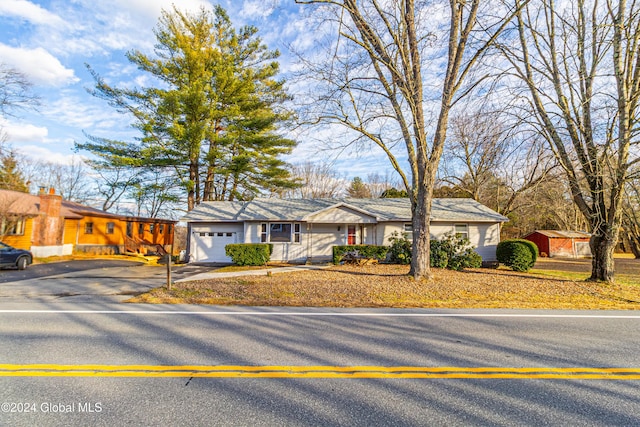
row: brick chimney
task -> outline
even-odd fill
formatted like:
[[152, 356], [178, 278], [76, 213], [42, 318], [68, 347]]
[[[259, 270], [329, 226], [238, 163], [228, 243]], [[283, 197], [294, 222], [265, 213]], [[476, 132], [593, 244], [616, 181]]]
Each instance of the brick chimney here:
[[53, 246], [62, 244], [62, 229], [64, 225], [64, 219], [61, 215], [62, 195], [55, 195], [55, 188], [50, 188], [48, 194], [45, 192], [45, 188], [41, 187], [38, 195], [40, 200], [38, 224], [34, 223], [34, 229], [35, 245], [40, 246]]
[[45, 193], [44, 188], [41, 188], [39, 195], [40, 199], [40, 214], [44, 215], [48, 217], [60, 217], [61, 209], [62, 195], [55, 195], [55, 188], [50, 188], [48, 194]]

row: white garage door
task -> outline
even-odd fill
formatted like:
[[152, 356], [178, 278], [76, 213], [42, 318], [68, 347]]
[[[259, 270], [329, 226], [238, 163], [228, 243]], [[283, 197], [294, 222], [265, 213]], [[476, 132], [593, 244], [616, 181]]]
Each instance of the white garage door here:
[[192, 240], [194, 247], [192, 251], [192, 256], [190, 260], [192, 262], [230, 263], [232, 258], [226, 256], [225, 251], [225, 245], [230, 244], [237, 243], [237, 232], [209, 231], [211, 232], [194, 232]]

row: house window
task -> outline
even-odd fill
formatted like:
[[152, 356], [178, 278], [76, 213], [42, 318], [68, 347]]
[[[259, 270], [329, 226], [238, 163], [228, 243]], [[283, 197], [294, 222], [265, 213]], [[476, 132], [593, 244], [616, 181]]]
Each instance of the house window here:
[[469, 239], [468, 224], [455, 224], [454, 227], [454, 232], [457, 238], [458, 237], [464, 238]]
[[86, 223], [85, 224], [85, 234], [93, 234], [93, 222], [88, 222]]
[[151, 224], [150, 223], [149, 228], [150, 233], [152, 233], [153, 235], [155, 228], [155, 224]]
[[301, 228], [299, 223], [295, 223], [297, 224], [294, 224], [294, 242], [296, 243], [300, 243], [301, 241]]
[[126, 229], [126, 235], [131, 238], [133, 235], [133, 223], [131, 222], [127, 222]]
[[264, 243], [268, 241], [267, 224], [261, 224], [261, 236], [260, 240], [263, 244]]
[[21, 218], [3, 218], [2, 223], [2, 235], [24, 235], [25, 221]]
[[270, 226], [270, 231], [269, 242], [284, 242], [286, 243], [291, 242], [292, 233], [292, 224], [288, 223], [271, 223]]
[[144, 225], [145, 224], [142, 223], [138, 224], [138, 233], [139, 235], [143, 235], [144, 233]]
[[159, 233], [160, 235], [164, 234], [164, 224], [160, 224], [158, 228], [159, 228]]
[[114, 222], [108, 222], [106, 225], [106, 234], [114, 234], [115, 225]]
[[413, 238], [413, 227], [412, 223], [405, 223], [403, 226], [403, 235], [406, 236], [407, 240], [410, 240], [410, 242]]

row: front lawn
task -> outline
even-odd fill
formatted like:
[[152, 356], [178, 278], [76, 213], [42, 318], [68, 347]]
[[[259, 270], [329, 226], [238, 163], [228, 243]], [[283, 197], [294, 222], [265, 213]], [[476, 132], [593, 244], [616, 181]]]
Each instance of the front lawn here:
[[250, 276], [177, 283], [170, 290], [161, 287], [127, 301], [139, 303], [171, 303], [272, 306], [347, 307], [495, 308], [550, 309], [640, 309], [640, 277], [634, 276], [624, 282], [611, 285], [559, 278], [529, 273], [516, 273], [508, 270], [476, 269], [460, 272], [445, 270], [434, 270], [435, 278], [431, 281], [417, 281], [407, 276], [408, 266], [379, 264], [363, 266], [337, 266], [322, 270], [313, 270], [270, 275]]

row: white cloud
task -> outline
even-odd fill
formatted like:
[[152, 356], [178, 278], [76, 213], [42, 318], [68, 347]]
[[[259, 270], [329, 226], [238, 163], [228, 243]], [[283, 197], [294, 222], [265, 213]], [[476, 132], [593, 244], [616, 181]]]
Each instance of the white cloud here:
[[19, 152], [23, 153], [28, 156], [30, 160], [59, 164], [71, 164], [77, 156], [73, 154], [66, 154], [53, 151], [46, 147], [35, 145], [23, 145], [17, 147]]
[[15, 68], [25, 74], [33, 83], [48, 86], [62, 86], [68, 84], [77, 82], [78, 80], [73, 70], [63, 66], [60, 61], [44, 49], [39, 47], [32, 49], [18, 48], [5, 45], [0, 42], [0, 56], [4, 63]]
[[61, 26], [65, 24], [63, 19], [38, 5], [32, 3], [26, 0], [2, 0], [0, 3], [0, 16], [7, 16], [20, 18], [37, 25], [57, 26]]
[[263, 18], [267, 17], [272, 14], [275, 9], [278, 3], [274, 1], [262, 0], [254, 0], [252, 1], [244, 1], [242, 9], [239, 13], [241, 17], [250, 18]]
[[[129, 13], [132, 18], [143, 18], [154, 25], [160, 15], [162, 10], [172, 10], [174, 4], [182, 11], [196, 11], [202, 6], [209, 8], [211, 7], [211, 2], [204, 0], [181, 0], [177, 2], [174, 0], [118, 0], [115, 2], [118, 6], [114, 6], [112, 2], [106, 2], [109, 6], [111, 10], [116, 9]], [[91, 5], [96, 3], [92, 0]]]
[[8, 138], [8, 142], [18, 148], [22, 148], [21, 143], [43, 143], [48, 135], [48, 129], [45, 127], [41, 127], [29, 124], [10, 122], [0, 119], [0, 130], [6, 134]]

